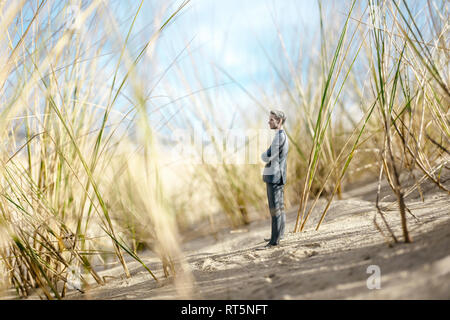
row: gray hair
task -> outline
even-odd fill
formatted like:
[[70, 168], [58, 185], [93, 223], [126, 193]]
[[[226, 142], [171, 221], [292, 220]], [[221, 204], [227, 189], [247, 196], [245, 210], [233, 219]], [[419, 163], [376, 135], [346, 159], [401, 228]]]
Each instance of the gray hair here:
[[286, 116], [283, 111], [277, 110], [272, 110], [271, 109], [270, 114], [274, 115], [277, 120], [281, 120], [282, 122], [283, 125], [286, 119]]

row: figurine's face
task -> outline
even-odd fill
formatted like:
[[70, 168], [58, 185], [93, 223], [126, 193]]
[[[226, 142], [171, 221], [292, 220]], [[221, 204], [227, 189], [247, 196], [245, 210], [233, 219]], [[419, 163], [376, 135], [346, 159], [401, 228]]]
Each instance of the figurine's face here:
[[268, 123], [271, 129], [279, 129], [281, 126], [281, 119], [277, 119], [274, 114], [270, 114], [269, 120]]

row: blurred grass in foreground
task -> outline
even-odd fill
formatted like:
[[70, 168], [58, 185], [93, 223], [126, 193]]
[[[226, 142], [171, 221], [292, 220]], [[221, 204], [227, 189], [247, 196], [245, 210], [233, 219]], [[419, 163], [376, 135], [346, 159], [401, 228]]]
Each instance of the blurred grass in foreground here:
[[[154, 46], [161, 32], [188, 2], [184, 2], [167, 15], [168, 7], [154, 13], [153, 30], [144, 42], [139, 44], [139, 52], [135, 54], [136, 44], [130, 49], [130, 37], [142, 7], [143, 0], [136, 8], [133, 16], [120, 26], [107, 2], [97, 1], [81, 3], [50, 1], [31, 1], [3, 1], [0, 8], [2, 31], [0, 40], [2, 44], [0, 82], [2, 93], [0, 132], [2, 142], [1, 167], [0, 229], [1, 240], [0, 249], [2, 273], [5, 285], [13, 285], [20, 296], [27, 296], [36, 288], [40, 288], [39, 294], [49, 299], [64, 297], [67, 287], [83, 291], [88, 284], [89, 276], [100, 285], [106, 281], [97, 274], [94, 263], [101, 263], [105, 257], [115, 257], [122, 266], [125, 277], [131, 277], [125, 259], [129, 255], [136, 260], [158, 281], [153, 271], [137, 256], [136, 235], [128, 234], [134, 227], [123, 223], [123, 217], [132, 216], [145, 225], [152, 236], [154, 251], [161, 257], [165, 275], [174, 274], [181, 258], [175, 222], [170, 217], [164, 195], [162, 182], [158, 179], [158, 155], [155, 151], [152, 128], [147, 124], [146, 103], [136, 68], [149, 47]], [[119, 167], [118, 156], [126, 146], [130, 119], [137, 124], [145, 157], [138, 168]], [[131, 109], [117, 118], [115, 104], [125, 96]], [[119, 205], [124, 205], [122, 215], [112, 211]], [[131, 98], [124, 93], [125, 86], [132, 93]], [[126, 34], [121, 33], [125, 25]]]

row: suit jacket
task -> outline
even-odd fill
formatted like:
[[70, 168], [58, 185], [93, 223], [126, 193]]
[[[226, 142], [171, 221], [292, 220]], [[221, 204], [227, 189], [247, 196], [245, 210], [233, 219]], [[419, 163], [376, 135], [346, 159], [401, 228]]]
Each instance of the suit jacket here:
[[269, 149], [261, 155], [261, 159], [266, 163], [263, 174], [263, 181], [267, 183], [278, 184], [286, 185], [287, 165], [287, 158], [289, 147], [289, 145], [286, 133], [281, 128], [276, 134]]

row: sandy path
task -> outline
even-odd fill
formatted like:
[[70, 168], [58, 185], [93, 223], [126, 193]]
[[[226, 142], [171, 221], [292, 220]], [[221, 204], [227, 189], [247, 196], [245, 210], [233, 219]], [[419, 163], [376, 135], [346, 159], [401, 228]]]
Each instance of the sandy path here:
[[[313, 213], [304, 232], [294, 234], [290, 232], [277, 248], [261, 250], [266, 243], [262, 240], [270, 234], [269, 219], [255, 221], [238, 230], [222, 229], [217, 234], [184, 241], [183, 248], [188, 268], [194, 283], [183, 288], [191, 291], [190, 298], [199, 299], [450, 299], [450, 196], [429, 185], [423, 188], [425, 202], [421, 200], [418, 193], [412, 194], [407, 199], [407, 206], [418, 220], [408, 214], [408, 226], [413, 239], [413, 244], [398, 243], [389, 248], [384, 237], [376, 230], [373, 221], [376, 212], [374, 202], [377, 187], [376, 183], [363, 184], [344, 194], [344, 199], [333, 202], [325, 220], [318, 232], [314, 230], [325, 202], [320, 202]], [[141, 258], [156, 274], [160, 281], [156, 283], [138, 262], [127, 259], [132, 278], [125, 280], [120, 264], [112, 265], [109, 269], [98, 272], [102, 276], [111, 276], [104, 286], [93, 285], [83, 294], [70, 290], [67, 299], [180, 299], [174, 278], [164, 279], [160, 261], [152, 252], [141, 253]], [[386, 218], [399, 239], [401, 235], [399, 212], [393, 207], [386, 211]], [[367, 288], [367, 281], [371, 274], [367, 273], [367, 268], [373, 265], [379, 267], [381, 289], [371, 289]], [[294, 228], [297, 208], [291, 208], [287, 213], [287, 232]], [[393, 199], [387, 186], [382, 186], [383, 206], [386, 207]], [[2, 299], [16, 299], [13, 289], [3, 294]], [[450, 189], [450, 179], [444, 184]], [[382, 225], [381, 218], [377, 216], [378, 223]], [[39, 298], [33, 295], [30, 299]]]
[[[424, 203], [418, 197], [408, 200], [408, 206], [419, 221], [408, 215], [408, 225], [414, 242], [410, 244], [400, 243], [388, 248], [384, 237], [374, 228], [373, 219], [375, 212], [373, 198], [375, 185], [368, 186], [346, 193], [347, 199], [335, 201], [319, 231], [314, 230], [323, 202], [318, 207], [308, 223], [306, 231], [297, 234], [289, 233], [276, 249], [260, 250], [264, 245], [263, 238], [269, 235], [269, 220], [256, 221], [240, 230], [223, 230], [217, 234], [217, 240], [211, 236], [199, 238], [185, 243], [184, 250], [189, 267], [195, 280], [192, 289], [193, 299], [429, 299], [450, 299], [450, 197], [443, 192], [427, 191]], [[116, 279], [101, 287], [93, 287], [84, 295], [73, 293], [67, 298], [78, 299], [178, 299], [173, 279], [166, 279], [157, 284], [136, 262], [130, 262], [129, 266], [134, 278], [130, 280]], [[377, 265], [381, 273], [381, 289], [367, 289], [367, 279], [372, 275], [367, 273], [369, 265]], [[387, 212], [386, 217], [397, 236], [401, 238], [399, 213], [394, 209]], [[296, 207], [287, 212], [287, 230], [291, 231], [295, 225]], [[143, 258], [155, 270], [161, 270], [161, 265], [153, 255], [149, 254]], [[103, 272], [102, 275], [117, 275], [120, 271], [120, 266]], [[160, 271], [156, 275], [164, 279]]]

